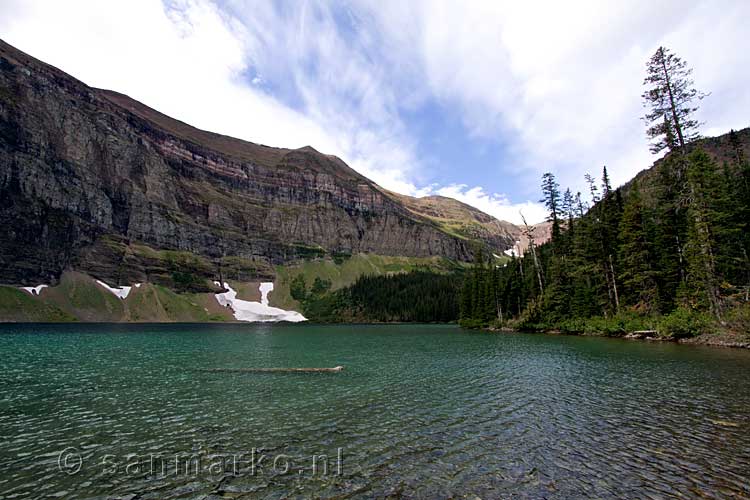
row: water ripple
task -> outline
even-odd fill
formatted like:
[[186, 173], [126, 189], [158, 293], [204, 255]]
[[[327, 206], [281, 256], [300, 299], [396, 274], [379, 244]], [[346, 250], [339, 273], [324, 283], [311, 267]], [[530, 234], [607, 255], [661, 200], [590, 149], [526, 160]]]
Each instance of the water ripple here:
[[[750, 352], [634, 343], [602, 339], [469, 333], [443, 326], [270, 326], [90, 325], [53, 326], [0, 326], [0, 498], [384, 498], [581, 498], [750, 497], [750, 377]], [[338, 374], [199, 372], [196, 368], [338, 366], [347, 368]], [[261, 470], [236, 469], [227, 457], [246, 457], [253, 450], [268, 457], [287, 457], [292, 464], [290, 472], [264, 464]], [[180, 460], [198, 457], [202, 469], [166, 475], [176, 454]], [[71, 475], [60, 471], [60, 452], [71, 447], [82, 466]], [[327, 473], [312, 470], [313, 456], [326, 455]], [[338, 471], [338, 449], [344, 458]], [[206, 468], [212, 458], [222, 462]]]

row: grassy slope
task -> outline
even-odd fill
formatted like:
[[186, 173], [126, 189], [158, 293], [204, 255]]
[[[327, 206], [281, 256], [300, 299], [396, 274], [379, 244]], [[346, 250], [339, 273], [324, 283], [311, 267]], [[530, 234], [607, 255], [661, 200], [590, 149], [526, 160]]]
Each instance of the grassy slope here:
[[53, 304], [48, 304], [36, 297], [32, 297], [30, 294], [15, 287], [4, 286], [0, 286], [0, 321], [19, 322], [62, 322], [75, 321], [75, 317], [67, 313]]
[[269, 301], [272, 306], [300, 311], [300, 304], [291, 298], [289, 289], [292, 279], [302, 273], [309, 289], [316, 277], [330, 281], [332, 285], [331, 290], [340, 289], [355, 282], [358, 277], [365, 274], [378, 275], [406, 272], [421, 267], [426, 267], [439, 272], [446, 272], [455, 268], [459, 264], [440, 257], [418, 258], [386, 256], [367, 254], [358, 254], [344, 260], [339, 265], [332, 260], [322, 259], [311, 260], [295, 266], [278, 266], [274, 289], [269, 295]]
[[32, 296], [26, 292], [14, 287], [0, 286], [0, 321], [28, 321], [43, 322], [76, 321], [117, 322], [123, 321], [144, 322], [186, 322], [231, 321], [233, 317], [230, 311], [219, 306], [212, 294], [202, 293], [198, 294], [190, 293], [178, 294], [162, 286], [146, 283], [138, 288], [132, 288], [128, 297], [123, 301], [94, 282], [93, 278], [83, 274], [74, 272], [65, 272], [57, 286], [43, 289], [39, 296]]
[[404, 205], [411, 211], [431, 221], [444, 232], [463, 239], [482, 241], [486, 243], [495, 251], [499, 252], [509, 247], [519, 238], [521, 231], [519, 227], [506, 221], [501, 221], [471, 206], [451, 198], [440, 196], [429, 196], [418, 198], [402, 195], [385, 190], [384, 192]]
[[125, 308], [121, 300], [97, 284], [89, 276], [75, 272], [67, 272], [62, 275], [60, 282], [57, 286], [44, 289], [37, 299], [48, 304], [54, 304], [72, 316], [82, 321], [122, 321], [125, 316]]
[[[96, 283], [92, 277], [78, 272], [65, 272], [57, 286], [44, 288], [39, 296], [33, 296], [15, 287], [0, 285], [0, 321], [26, 321], [47, 322], [70, 321], [113, 322], [187, 322], [234, 321], [233, 315], [228, 309], [220, 307], [212, 293], [177, 293], [164, 286], [146, 282], [138, 288], [133, 287], [125, 300], [120, 299]], [[301, 310], [300, 305], [289, 296], [289, 284], [296, 275], [303, 274], [309, 287], [316, 277], [331, 281], [333, 291], [355, 282], [358, 277], [365, 274], [381, 275], [405, 272], [418, 268], [428, 268], [438, 272], [446, 272], [456, 268], [458, 264], [440, 257], [424, 258], [396, 257], [365, 254], [358, 254], [335, 262], [328, 259], [314, 259], [292, 266], [278, 266], [274, 290], [269, 296], [270, 305], [292, 310]], [[255, 301], [260, 299], [258, 287], [260, 281], [236, 281], [228, 278], [229, 283], [238, 293], [239, 298]]]
[[174, 322], [191, 322], [228, 321], [233, 319], [231, 314], [226, 310], [220, 307], [211, 294], [198, 294], [190, 293], [178, 294], [160, 285], [144, 284], [139, 288], [133, 289], [127, 299], [122, 301], [127, 309], [127, 315], [125, 319], [129, 321]]

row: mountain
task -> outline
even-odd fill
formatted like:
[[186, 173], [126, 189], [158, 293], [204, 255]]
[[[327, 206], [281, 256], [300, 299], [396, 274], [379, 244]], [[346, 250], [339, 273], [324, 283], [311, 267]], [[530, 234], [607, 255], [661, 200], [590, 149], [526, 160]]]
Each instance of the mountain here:
[[204, 292], [214, 290], [213, 281], [229, 275], [240, 281], [274, 278], [276, 266], [311, 258], [371, 254], [420, 258], [442, 257], [456, 261], [469, 261], [476, 241], [499, 253], [513, 245], [517, 228], [452, 199], [436, 197], [416, 199], [388, 192], [346, 165], [340, 158], [320, 153], [309, 146], [297, 149], [269, 147], [201, 130], [169, 117], [121, 93], [94, 88], [0, 41], [0, 236], [0, 284], [29, 285], [58, 282], [63, 271], [75, 270], [115, 285], [149, 281], [182, 291]]
[[445, 231], [463, 238], [481, 241], [494, 250], [504, 250], [513, 246], [520, 235], [520, 229], [512, 223], [501, 221], [471, 206], [454, 199], [442, 196], [429, 196], [418, 198], [392, 193], [388, 193], [398, 200], [413, 213], [431, 220]]
[[504, 253], [520, 257], [524, 255], [530, 246], [530, 236], [532, 237], [536, 246], [543, 244], [551, 239], [552, 227], [552, 223], [547, 221], [529, 225], [528, 234], [526, 229], [519, 229], [519, 234], [514, 245]]

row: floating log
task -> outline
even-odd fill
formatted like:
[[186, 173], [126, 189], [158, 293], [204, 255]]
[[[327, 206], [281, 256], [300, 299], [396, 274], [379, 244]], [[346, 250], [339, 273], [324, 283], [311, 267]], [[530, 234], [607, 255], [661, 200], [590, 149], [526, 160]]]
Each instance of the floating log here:
[[717, 425], [725, 427], [739, 427], [739, 424], [735, 422], [723, 420], [719, 420], [711, 419], [709, 418], [708, 420], [715, 425]]
[[226, 372], [233, 373], [309, 373], [332, 372], [339, 372], [343, 371], [344, 367], [340, 365], [332, 368], [235, 368], [237, 369], [229, 368], [198, 369], [198, 371], [204, 372], [221, 373]]

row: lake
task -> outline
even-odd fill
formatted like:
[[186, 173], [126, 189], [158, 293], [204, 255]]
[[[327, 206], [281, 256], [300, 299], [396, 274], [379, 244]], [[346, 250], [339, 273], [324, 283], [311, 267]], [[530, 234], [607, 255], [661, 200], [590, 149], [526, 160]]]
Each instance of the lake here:
[[[0, 498], [259, 498], [312, 497], [525, 498], [710, 496], [750, 495], [750, 351], [597, 338], [470, 332], [446, 325], [1, 325], [0, 330]], [[254, 373], [202, 371], [222, 368], [330, 367], [345, 365], [341, 373]]]

